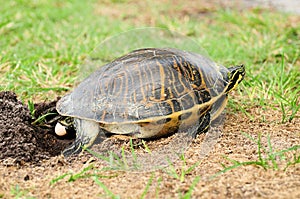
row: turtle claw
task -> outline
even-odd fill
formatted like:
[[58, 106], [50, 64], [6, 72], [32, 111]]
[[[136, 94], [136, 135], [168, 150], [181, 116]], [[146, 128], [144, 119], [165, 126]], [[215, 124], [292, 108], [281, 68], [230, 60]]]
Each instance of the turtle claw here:
[[94, 143], [95, 145], [95, 141], [98, 136], [97, 137], [98, 132], [95, 137], [90, 137], [83, 134], [78, 134], [75, 141], [67, 148], [62, 152], [65, 157], [66, 157], [70, 156], [74, 154], [78, 154], [82, 151], [87, 148], [90, 148]]
[[106, 138], [104, 130], [99, 129], [99, 124], [96, 122], [86, 120], [76, 119], [75, 120], [75, 126], [77, 131], [76, 134], [76, 140], [67, 148], [61, 153], [66, 157], [70, 156], [74, 154], [78, 154], [83, 150], [87, 148], [91, 148], [94, 144], [98, 144], [100, 143]]
[[82, 150], [82, 143], [80, 139], [76, 139], [69, 147], [64, 150], [63, 151], [62, 153], [64, 157], [68, 157], [74, 154], [79, 154]]

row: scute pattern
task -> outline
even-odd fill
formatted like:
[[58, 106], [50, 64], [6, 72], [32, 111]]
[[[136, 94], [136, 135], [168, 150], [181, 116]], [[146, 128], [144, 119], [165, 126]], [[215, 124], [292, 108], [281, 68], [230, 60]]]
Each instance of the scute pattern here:
[[58, 105], [58, 111], [65, 115], [73, 116], [87, 119], [91, 119], [102, 123], [138, 121], [144, 119], [162, 116], [169, 116], [179, 111], [185, 110], [193, 108], [197, 104], [201, 104], [208, 101], [224, 88], [225, 82], [221, 73], [217, 71], [215, 63], [200, 55], [174, 49], [153, 49], [142, 49], [134, 51], [102, 67], [82, 82], [71, 94], [64, 97]]

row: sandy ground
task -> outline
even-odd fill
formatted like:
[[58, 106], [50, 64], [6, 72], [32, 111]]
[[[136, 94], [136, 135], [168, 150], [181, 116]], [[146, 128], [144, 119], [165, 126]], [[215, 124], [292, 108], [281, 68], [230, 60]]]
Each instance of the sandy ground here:
[[[50, 186], [51, 180], [69, 172], [75, 174], [92, 163], [95, 167], [87, 172], [91, 174], [100, 174], [99, 180], [114, 194], [124, 198], [138, 198], [142, 196], [147, 184], [151, 181], [149, 188], [144, 198], [178, 198], [188, 191], [193, 181], [199, 175], [200, 180], [192, 191], [192, 198], [300, 198], [300, 164], [292, 165], [285, 169], [288, 162], [293, 160], [293, 155], [299, 156], [299, 150], [285, 153], [286, 160], [276, 159], [279, 169], [274, 171], [273, 167], [266, 170], [259, 166], [249, 165], [236, 168], [211, 178], [215, 174], [223, 169], [221, 163], [227, 166], [233, 165], [224, 158], [224, 156], [241, 162], [258, 160], [257, 144], [241, 133], [244, 132], [257, 139], [258, 133], [262, 135], [261, 141], [263, 146], [267, 147], [267, 135], [270, 135], [272, 147], [275, 151], [299, 145], [300, 129], [299, 124], [300, 120], [299, 116], [289, 123], [280, 123], [280, 113], [275, 111], [263, 111], [259, 108], [254, 108], [247, 111], [254, 115], [255, 119], [249, 120], [244, 114], [228, 114], [222, 135], [208, 156], [200, 160], [200, 164], [190, 173], [184, 176], [184, 180], [180, 181], [169, 173], [170, 169], [139, 173], [119, 171], [102, 171], [103, 165], [84, 154], [70, 163], [58, 156], [42, 162], [40, 166], [28, 165], [22, 167], [0, 165], [0, 196], [11, 199], [13, 190], [17, 185], [25, 196], [33, 196], [40, 198], [110, 198], [100, 186], [96, 184], [94, 178], [90, 177], [68, 182], [69, 176]], [[185, 154], [186, 167], [182, 166], [182, 160], [175, 163], [176, 172], [180, 174], [182, 168], [188, 168], [199, 160], [197, 139]], [[265, 121], [260, 121], [264, 115]], [[267, 163], [272, 166], [272, 162]]]

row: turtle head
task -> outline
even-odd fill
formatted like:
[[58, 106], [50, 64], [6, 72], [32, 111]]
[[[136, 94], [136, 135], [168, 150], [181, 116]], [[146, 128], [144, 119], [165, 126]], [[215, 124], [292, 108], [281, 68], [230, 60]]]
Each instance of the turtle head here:
[[57, 123], [55, 127], [55, 133], [59, 136], [63, 136], [72, 132], [75, 132], [74, 121], [75, 120], [71, 117], [62, 117]]
[[238, 84], [242, 81], [245, 75], [245, 66], [243, 65], [237, 65], [239, 66], [235, 66], [228, 68], [229, 71], [227, 75], [228, 77], [228, 83], [227, 87], [225, 91], [225, 93], [227, 93], [231, 91], [236, 88]]

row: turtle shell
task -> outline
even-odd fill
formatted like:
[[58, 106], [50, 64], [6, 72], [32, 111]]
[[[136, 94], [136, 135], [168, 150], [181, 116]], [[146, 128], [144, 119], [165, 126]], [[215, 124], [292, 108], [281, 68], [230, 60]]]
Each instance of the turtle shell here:
[[[101, 67], [78, 85], [73, 92], [63, 97], [57, 104], [57, 109], [60, 114], [67, 116], [95, 121], [103, 124], [118, 123], [136, 123], [157, 120], [163, 118], [171, 118], [179, 113], [187, 112], [202, 104], [207, 104], [201, 111], [204, 112], [211, 110], [212, 114], [217, 113], [220, 106], [213, 107], [214, 98], [222, 93], [228, 81], [227, 75], [228, 71], [225, 67], [219, 66], [204, 56], [189, 52], [174, 49], [164, 48], [160, 49], [156, 48], [149, 48], [136, 50]], [[222, 104], [225, 98], [223, 99], [217, 103]]]

